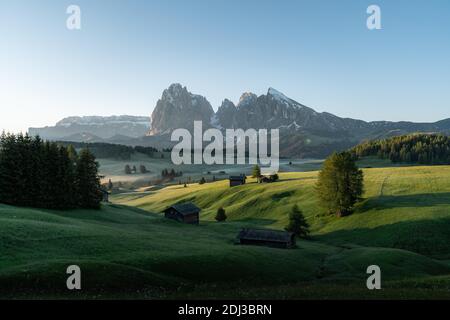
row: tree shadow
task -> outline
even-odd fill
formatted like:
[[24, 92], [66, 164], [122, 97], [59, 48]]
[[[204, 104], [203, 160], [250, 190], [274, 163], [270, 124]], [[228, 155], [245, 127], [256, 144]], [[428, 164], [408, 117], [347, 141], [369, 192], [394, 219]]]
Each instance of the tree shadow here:
[[379, 210], [403, 207], [428, 207], [438, 205], [442, 205], [446, 204], [450, 205], [450, 192], [446, 192], [444, 193], [424, 193], [420, 194], [398, 195], [396, 196], [392, 195], [386, 196], [384, 195], [367, 199], [357, 208], [357, 212], [362, 212], [370, 210]]
[[314, 239], [335, 245], [352, 244], [373, 247], [381, 247], [402, 249], [442, 259], [448, 259], [450, 256], [450, 218], [437, 218], [412, 221], [406, 221], [388, 224], [372, 228], [364, 228], [344, 229], [318, 235], [314, 235]]

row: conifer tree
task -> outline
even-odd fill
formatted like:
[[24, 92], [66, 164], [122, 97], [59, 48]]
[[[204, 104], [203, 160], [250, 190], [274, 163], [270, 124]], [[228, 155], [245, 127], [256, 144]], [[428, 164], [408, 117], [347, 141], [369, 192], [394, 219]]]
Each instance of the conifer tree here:
[[76, 192], [78, 195], [78, 207], [84, 208], [99, 209], [102, 198], [100, 179], [98, 175], [98, 164], [95, 160], [95, 158], [91, 152], [87, 149], [83, 149], [79, 154], [76, 169], [75, 183], [76, 185]]
[[223, 207], [219, 207], [221, 208], [218, 208], [217, 213], [215, 217], [215, 220], [219, 222], [222, 222], [226, 220], [227, 218], [225, 210], [224, 211]]
[[358, 169], [354, 160], [349, 152], [344, 152], [340, 153], [335, 153], [325, 160], [322, 170], [319, 173], [319, 177], [317, 185], [317, 192], [320, 200], [320, 204], [331, 213], [341, 216], [350, 214], [354, 205], [360, 198], [363, 192], [363, 172]]
[[306, 238], [309, 236], [309, 225], [304, 216], [302, 212], [296, 204], [292, 208], [291, 212], [289, 214], [289, 222], [285, 229], [287, 231], [292, 232], [299, 237]]

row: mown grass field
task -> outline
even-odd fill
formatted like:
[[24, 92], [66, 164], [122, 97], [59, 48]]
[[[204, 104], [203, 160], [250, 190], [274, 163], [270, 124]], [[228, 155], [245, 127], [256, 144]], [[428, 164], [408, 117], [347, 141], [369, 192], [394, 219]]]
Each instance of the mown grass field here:
[[[257, 184], [250, 179], [248, 185], [230, 188], [226, 180], [202, 185], [172, 186], [151, 192], [122, 194], [113, 197], [114, 204], [104, 206], [102, 210], [61, 212], [0, 206], [0, 297], [55, 298], [272, 298], [278, 299], [295, 298], [414, 298], [425, 299], [450, 297], [450, 166], [406, 167], [365, 169], [366, 194], [352, 216], [340, 218], [327, 215], [318, 206], [314, 188], [318, 172], [280, 173], [281, 181], [270, 184]], [[287, 215], [293, 204], [298, 204], [311, 224], [312, 240], [299, 240], [297, 248], [291, 250], [235, 245], [234, 239], [242, 226], [283, 228], [287, 221]], [[185, 225], [164, 219], [159, 212], [168, 205], [187, 200], [192, 201], [202, 208], [200, 226]], [[82, 269], [82, 292], [70, 292], [65, 288], [66, 266], [77, 263]], [[366, 289], [366, 267], [372, 264], [380, 265], [382, 272], [382, 290], [370, 291]], [[224, 223], [214, 222], [214, 214], [219, 206], [225, 207], [229, 220]]]

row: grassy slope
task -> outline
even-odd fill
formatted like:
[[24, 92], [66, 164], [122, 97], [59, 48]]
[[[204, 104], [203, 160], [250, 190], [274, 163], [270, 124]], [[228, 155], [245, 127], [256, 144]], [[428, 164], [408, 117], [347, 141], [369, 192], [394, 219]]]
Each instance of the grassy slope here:
[[271, 184], [256, 184], [252, 179], [247, 185], [233, 188], [228, 187], [227, 181], [223, 181], [201, 185], [193, 184], [186, 188], [177, 185], [145, 194], [135, 194], [119, 195], [115, 198], [116, 202], [135, 206], [155, 212], [160, 212], [172, 203], [190, 200], [202, 208], [202, 220], [213, 221], [216, 210], [221, 206], [225, 208], [230, 220], [238, 221], [247, 220], [253, 224], [259, 224], [277, 228], [281, 228], [287, 224], [287, 214], [294, 203], [298, 204], [305, 214], [312, 227], [313, 234], [322, 240], [340, 244], [347, 242], [365, 245], [401, 248], [429, 255], [444, 256], [450, 260], [449, 244], [450, 240], [450, 166], [436, 166], [434, 167], [410, 167], [365, 169], [365, 200], [356, 208], [356, 212], [351, 216], [339, 219], [325, 214], [318, 206], [314, 188], [316, 182], [317, 172], [296, 173], [285, 173], [280, 175], [281, 181]]
[[[338, 219], [325, 215], [318, 209], [314, 192], [315, 172], [281, 174], [282, 181], [271, 184], [251, 184], [230, 189], [224, 181], [187, 187], [174, 186], [147, 194], [132, 194], [118, 196], [113, 200], [156, 212], [176, 201], [192, 200], [203, 208], [201, 226], [195, 227], [176, 223], [139, 209], [117, 205], [106, 206], [100, 211], [84, 211], [60, 212], [0, 206], [0, 296], [74, 296], [65, 290], [65, 268], [70, 264], [79, 264], [83, 273], [83, 291], [75, 296], [84, 297], [210, 297], [312, 298], [343, 297], [355, 298], [368, 297], [450, 297], [449, 239], [450, 235], [450, 166], [370, 169], [365, 170], [367, 188], [364, 201], [353, 216]], [[234, 245], [233, 240], [240, 228], [249, 225], [256, 225], [280, 228], [286, 223], [286, 213], [295, 202], [300, 205], [311, 224], [315, 241], [299, 241], [298, 249], [286, 250]], [[370, 292], [365, 288], [365, 268], [371, 264], [379, 264], [382, 270], [384, 291]], [[225, 206], [230, 222], [218, 224], [212, 220], [218, 206]]]

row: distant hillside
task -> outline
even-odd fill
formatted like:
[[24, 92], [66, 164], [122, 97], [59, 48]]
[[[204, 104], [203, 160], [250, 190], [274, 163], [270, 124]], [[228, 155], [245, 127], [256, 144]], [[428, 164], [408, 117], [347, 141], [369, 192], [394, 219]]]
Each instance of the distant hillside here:
[[124, 115], [122, 116], [115, 116], [105, 117], [97, 116], [71, 117], [65, 118], [55, 124], [55, 126], [51, 126], [40, 128], [29, 128], [29, 135], [40, 135], [43, 139], [58, 140], [92, 142], [98, 142], [104, 139], [108, 139], [113, 137], [118, 139], [118, 137], [123, 140], [135, 138], [143, 136], [149, 131], [150, 125], [150, 117], [130, 116]]
[[450, 137], [438, 134], [411, 134], [386, 139], [367, 141], [351, 149], [356, 157], [374, 156], [383, 159], [388, 159], [395, 163], [402, 163], [435, 164], [450, 164]]

